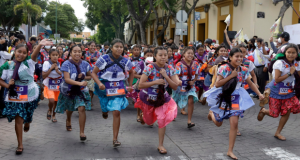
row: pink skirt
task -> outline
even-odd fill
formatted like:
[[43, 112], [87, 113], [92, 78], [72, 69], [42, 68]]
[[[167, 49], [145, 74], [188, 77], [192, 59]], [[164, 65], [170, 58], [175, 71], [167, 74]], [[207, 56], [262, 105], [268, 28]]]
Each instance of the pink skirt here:
[[152, 106], [146, 104], [138, 98], [137, 101], [134, 106], [135, 108], [139, 108], [142, 110], [143, 114], [143, 120], [144, 120], [146, 124], [150, 125], [154, 123], [157, 120], [159, 128], [163, 128], [164, 127], [174, 120], [177, 116], [177, 105], [175, 101], [171, 98], [169, 102], [164, 104], [165, 105], [156, 108]]
[[137, 101], [139, 93], [137, 90], [133, 89], [130, 93], [129, 91], [126, 95], [126, 98], [133, 98], [131, 99], [135, 102], [134, 103]]

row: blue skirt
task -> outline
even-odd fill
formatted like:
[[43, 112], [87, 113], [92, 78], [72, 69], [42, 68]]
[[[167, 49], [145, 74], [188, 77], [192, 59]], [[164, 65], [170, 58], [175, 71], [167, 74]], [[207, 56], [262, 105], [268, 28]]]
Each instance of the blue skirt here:
[[193, 101], [196, 102], [198, 101], [198, 97], [197, 96], [195, 87], [194, 87], [190, 90], [186, 92], [182, 92], [180, 91], [181, 87], [182, 86], [178, 86], [177, 90], [173, 90], [172, 95], [172, 97], [177, 104], [180, 109], [181, 107], [181, 109], [187, 106], [188, 102], [188, 98], [189, 96], [193, 96]]
[[240, 110], [230, 110], [226, 111], [219, 108], [219, 104], [217, 104], [218, 99], [218, 95], [222, 93], [222, 87], [216, 88], [217, 87], [213, 87], [213, 88], [207, 91], [202, 95], [207, 98], [206, 100], [211, 108], [210, 109], [214, 114], [216, 118], [216, 120], [220, 122], [224, 120], [222, 119], [228, 119], [232, 116], [240, 116], [242, 119], [244, 111], [250, 108], [255, 105], [255, 104], [250, 96], [245, 89], [241, 87], [235, 90], [232, 94], [233, 95], [238, 95], [240, 96], [239, 100], [239, 104]]
[[81, 98], [78, 96], [77, 96], [73, 99], [72, 99], [66, 95], [61, 93], [59, 94], [57, 106], [55, 110], [55, 112], [60, 113], [65, 113], [63, 112], [67, 110], [70, 111], [76, 111], [77, 108], [81, 106], [84, 106], [85, 108], [85, 110], [91, 110], [91, 98], [88, 92], [82, 92], [84, 96], [87, 101], [85, 101]]
[[98, 96], [99, 98], [100, 103], [102, 111], [103, 112], [116, 111], [114, 110], [120, 111], [124, 109], [129, 105], [128, 101], [126, 97], [126, 95], [122, 96], [115, 96], [107, 97], [106, 94], [106, 90], [100, 90], [98, 85], [95, 82], [95, 89], [94, 94]]

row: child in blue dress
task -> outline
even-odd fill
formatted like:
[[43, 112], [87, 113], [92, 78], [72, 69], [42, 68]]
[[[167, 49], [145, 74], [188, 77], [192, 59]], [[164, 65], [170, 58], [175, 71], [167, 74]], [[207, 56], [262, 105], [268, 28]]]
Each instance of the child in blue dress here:
[[207, 98], [208, 105], [211, 107], [208, 115], [208, 119], [211, 120], [219, 127], [222, 125], [224, 119], [229, 119], [230, 123], [229, 142], [229, 146], [228, 150], [227, 155], [233, 159], [238, 159], [233, 153], [233, 149], [237, 133], [238, 123], [239, 117], [243, 117], [244, 111], [255, 105], [253, 101], [245, 89], [240, 85], [245, 81], [253, 91], [258, 94], [260, 99], [263, 99], [264, 96], [260, 93], [255, 84], [250, 80], [249, 73], [247, 68], [240, 65], [243, 63], [243, 56], [242, 51], [238, 48], [233, 48], [230, 52], [229, 58], [229, 62], [223, 61], [217, 72], [217, 79], [214, 87], [202, 95]]
[[102, 111], [102, 115], [104, 119], [108, 119], [108, 113], [109, 111], [113, 112], [113, 146], [116, 147], [122, 145], [118, 140], [118, 136], [120, 124], [120, 111], [128, 106], [128, 101], [126, 98], [126, 94], [125, 81], [129, 76], [129, 86], [128, 91], [130, 92], [132, 89], [132, 84], [134, 76], [132, 66], [133, 68], [131, 61], [123, 57], [122, 54], [124, 50], [124, 42], [118, 39], [116, 39], [112, 42], [112, 46], [109, 50], [106, 55], [101, 56], [97, 61], [94, 69], [92, 73], [92, 76], [95, 82], [95, 93], [99, 98]]
[[197, 79], [198, 75], [198, 72], [201, 66], [200, 66], [198, 62], [194, 61], [194, 52], [193, 47], [187, 47], [183, 52], [181, 61], [180, 61], [176, 64], [175, 73], [179, 77], [180, 81], [179, 80], [179, 85], [176, 90], [173, 91], [172, 96], [180, 109], [181, 107], [181, 114], [185, 115], [187, 114], [184, 109], [187, 105], [188, 107], [188, 128], [191, 128], [195, 126], [195, 124], [191, 122], [191, 120], [194, 108], [194, 103], [198, 101], [198, 98], [196, 92], [195, 83]]
[[[28, 49], [26, 45], [20, 44], [15, 48], [13, 61], [8, 61], [3, 64], [0, 69], [0, 74], [1, 76], [0, 81], [0, 85], [8, 89], [8, 93], [5, 99], [5, 107], [2, 114], [7, 116], [8, 121], [11, 122], [15, 119], [15, 129], [17, 137], [18, 143], [18, 147], [16, 151], [16, 155], [22, 154], [23, 150], [22, 135], [23, 133], [22, 128], [24, 123], [24, 132], [28, 132], [30, 128], [30, 124], [32, 121], [33, 111], [37, 108], [39, 99], [39, 89], [37, 85], [34, 81], [34, 76], [35, 66], [37, 59], [38, 53], [37, 49], [31, 56], [28, 56]], [[50, 45], [53, 43], [46, 40], [40, 42], [39, 46], [46, 45]]]
[[[79, 115], [80, 137], [82, 141], [86, 140], [86, 136], [84, 133], [85, 123], [86, 119], [86, 115], [85, 110], [91, 110], [91, 100], [87, 86], [87, 82], [83, 80], [90, 80], [91, 78], [90, 67], [89, 63], [81, 59], [82, 55], [81, 48], [77, 45], [75, 45], [70, 48], [70, 51], [66, 61], [62, 65], [61, 67], [63, 82], [61, 83], [59, 88], [60, 92], [57, 105], [55, 112], [58, 113], [64, 113], [65, 110], [67, 113], [66, 127], [67, 131], [72, 131], [71, 120], [72, 112], [78, 110]], [[70, 58], [71, 55], [71, 60]]]

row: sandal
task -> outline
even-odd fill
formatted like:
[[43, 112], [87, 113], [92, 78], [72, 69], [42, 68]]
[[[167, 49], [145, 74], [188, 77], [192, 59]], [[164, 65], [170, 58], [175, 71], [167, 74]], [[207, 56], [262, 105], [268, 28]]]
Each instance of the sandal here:
[[188, 123], [188, 128], [191, 128], [195, 126], [195, 124], [193, 123]]
[[[51, 120], [51, 112], [48, 110], [47, 115], [47, 119], [50, 120]], [[50, 112], [50, 114], [48, 113]]]
[[143, 118], [143, 112], [140, 117], [140, 123], [143, 125], [145, 125], [145, 122]]
[[121, 144], [118, 140], [114, 140], [113, 143], [113, 147], [121, 146]]
[[84, 137], [80, 136], [80, 140], [82, 141], [85, 141], [86, 140], [86, 136]]
[[102, 117], [105, 119], [109, 118], [108, 117], [108, 112], [102, 112]]
[[68, 131], [72, 131], [72, 126], [70, 125], [69, 127], [67, 124], [68, 121], [66, 119], [66, 130]]
[[268, 104], [269, 100], [270, 90], [269, 88], [265, 90], [263, 94], [264, 95], [264, 99], [260, 101], [260, 102], [259, 106], [262, 107], [264, 107], [265, 104]]
[[160, 154], [167, 154], [167, 150], [163, 149], [161, 149], [157, 148], [157, 149]]
[[241, 134], [238, 130], [237, 132], [237, 136], [241, 136]]
[[[22, 148], [17, 148], [16, 153], [16, 155], [21, 155], [24, 149]], [[21, 151], [20, 152], [20, 150], [21, 150]]]
[[205, 96], [202, 100], [202, 105], [205, 105], [206, 103], [206, 98]]
[[55, 118], [51, 120], [53, 121], [51, 122], [56, 123], [57, 121], [57, 119]]
[[257, 118], [258, 121], [262, 121], [265, 115], [262, 111], [264, 108], [265, 107], [262, 107], [259, 112]]

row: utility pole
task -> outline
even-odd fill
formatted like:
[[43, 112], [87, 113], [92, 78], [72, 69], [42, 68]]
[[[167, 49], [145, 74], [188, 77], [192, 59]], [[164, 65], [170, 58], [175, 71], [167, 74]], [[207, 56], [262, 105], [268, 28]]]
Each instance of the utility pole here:
[[[193, 40], [195, 43], [195, 33], [196, 35], [195, 30], [195, 8], [197, 7], [194, 7], [193, 16]], [[193, 4], [195, 4], [195, 0], [193, 0]]]
[[[57, 0], [56, 1], [56, 36], [57, 34], [57, 2], [58, 4]], [[57, 43], [57, 37], [55, 37], [56, 41], [56, 45]]]

